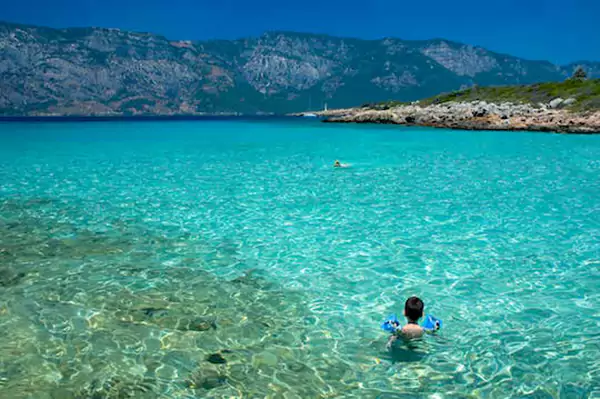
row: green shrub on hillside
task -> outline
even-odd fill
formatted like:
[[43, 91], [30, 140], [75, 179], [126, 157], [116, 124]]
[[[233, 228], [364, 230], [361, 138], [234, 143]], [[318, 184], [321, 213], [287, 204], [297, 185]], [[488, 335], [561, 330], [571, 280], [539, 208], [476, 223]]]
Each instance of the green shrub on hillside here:
[[[446, 93], [420, 101], [420, 105], [441, 104], [454, 101], [470, 102], [475, 101], [485, 101], [491, 103], [500, 103], [504, 102], [517, 103], [546, 104], [557, 98], [572, 98], [576, 101], [568, 108], [579, 111], [600, 109], [600, 79], [589, 80], [579, 79], [568, 79], [563, 82], [552, 82], [529, 85], [490, 87], [477, 87]], [[397, 102], [389, 102], [376, 105], [378, 107], [384, 106], [396, 106], [402, 104]]]
[[573, 74], [572, 79], [576, 79], [583, 80], [587, 79], [587, 74], [584, 69], [580, 66], [579, 65]]

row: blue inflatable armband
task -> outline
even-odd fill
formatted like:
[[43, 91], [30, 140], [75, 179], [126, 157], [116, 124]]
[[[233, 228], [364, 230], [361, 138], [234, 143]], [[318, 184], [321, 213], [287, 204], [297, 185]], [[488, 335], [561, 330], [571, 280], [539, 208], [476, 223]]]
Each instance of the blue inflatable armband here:
[[438, 319], [431, 315], [426, 315], [422, 325], [421, 327], [426, 330], [433, 331], [439, 330], [442, 326], [442, 321]]
[[400, 330], [400, 323], [395, 314], [392, 314], [382, 323], [381, 328], [385, 331], [391, 333], [395, 333], [399, 328]]

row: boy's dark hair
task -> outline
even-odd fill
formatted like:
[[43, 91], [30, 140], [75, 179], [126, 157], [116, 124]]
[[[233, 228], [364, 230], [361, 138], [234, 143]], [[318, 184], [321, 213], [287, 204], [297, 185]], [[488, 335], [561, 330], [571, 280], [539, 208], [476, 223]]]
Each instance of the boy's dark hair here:
[[411, 321], [416, 321], [423, 316], [424, 304], [422, 300], [415, 296], [408, 298], [405, 304], [405, 316]]

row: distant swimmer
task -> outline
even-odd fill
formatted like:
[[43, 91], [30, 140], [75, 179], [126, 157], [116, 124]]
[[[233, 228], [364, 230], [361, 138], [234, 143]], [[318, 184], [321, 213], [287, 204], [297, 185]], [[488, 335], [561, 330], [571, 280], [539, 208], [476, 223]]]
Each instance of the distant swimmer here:
[[345, 168], [350, 167], [350, 164], [340, 163], [339, 159], [334, 162], [334, 168]]

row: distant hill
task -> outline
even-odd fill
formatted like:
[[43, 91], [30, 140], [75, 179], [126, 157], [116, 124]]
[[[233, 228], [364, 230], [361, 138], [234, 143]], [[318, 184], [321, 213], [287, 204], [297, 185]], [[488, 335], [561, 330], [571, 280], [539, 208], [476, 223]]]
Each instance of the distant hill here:
[[398, 39], [362, 40], [292, 32], [269, 32], [260, 37], [228, 41], [172, 41], [158, 35], [99, 28], [54, 29], [0, 22], [0, 115], [85, 115], [235, 113], [286, 113], [322, 108], [326, 102], [330, 108], [350, 107], [363, 103], [390, 100], [409, 101], [476, 85], [519, 85], [547, 81], [564, 81], [579, 64], [587, 71], [588, 76], [600, 78], [600, 62], [580, 62], [560, 67], [546, 61], [530, 61], [447, 40], [407, 41]]

